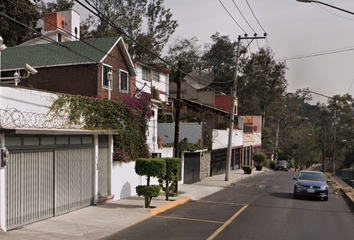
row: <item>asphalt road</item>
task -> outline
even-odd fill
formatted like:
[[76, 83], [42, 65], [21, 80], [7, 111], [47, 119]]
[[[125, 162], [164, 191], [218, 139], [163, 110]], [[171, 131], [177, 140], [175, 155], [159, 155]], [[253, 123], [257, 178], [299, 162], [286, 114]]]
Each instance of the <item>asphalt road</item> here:
[[331, 188], [328, 202], [311, 198], [293, 199], [293, 177], [297, 173], [287, 172], [266, 172], [245, 179], [226, 189], [199, 201], [192, 201], [144, 221], [119, 232], [105, 239], [109, 240], [116, 239], [142, 239], [146, 240], [159, 239], [181, 239], [185, 240], [190, 239], [238, 239], [242, 240], [279, 239], [293, 240], [354, 239], [354, 215], [347, 203], [341, 195], [335, 195]]

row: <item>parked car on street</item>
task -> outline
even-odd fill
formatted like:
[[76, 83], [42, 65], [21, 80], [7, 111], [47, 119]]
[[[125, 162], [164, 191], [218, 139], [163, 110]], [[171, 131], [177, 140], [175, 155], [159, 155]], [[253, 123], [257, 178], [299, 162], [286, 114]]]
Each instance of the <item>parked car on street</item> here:
[[350, 180], [349, 183], [349, 184], [353, 189], [354, 187], [354, 180]]
[[276, 171], [281, 170], [288, 171], [287, 165], [287, 161], [277, 161], [277, 163], [274, 169]]
[[293, 197], [296, 198], [299, 196], [312, 196], [321, 198], [326, 201], [328, 201], [329, 189], [328, 185], [326, 184], [331, 181], [330, 180], [326, 180], [326, 178], [322, 172], [314, 171], [307, 171], [303, 170], [297, 175], [299, 176], [292, 178], [295, 180]]

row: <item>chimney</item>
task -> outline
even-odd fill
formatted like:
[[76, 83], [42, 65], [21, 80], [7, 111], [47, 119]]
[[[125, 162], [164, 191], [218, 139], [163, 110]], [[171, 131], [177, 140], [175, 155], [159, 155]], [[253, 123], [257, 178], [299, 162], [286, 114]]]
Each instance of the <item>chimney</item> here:
[[64, 16], [58, 13], [47, 13], [49, 14], [45, 14], [44, 18], [45, 20], [44, 27], [44, 31], [52, 31], [60, 29], [64, 30], [66, 25], [65, 18]]

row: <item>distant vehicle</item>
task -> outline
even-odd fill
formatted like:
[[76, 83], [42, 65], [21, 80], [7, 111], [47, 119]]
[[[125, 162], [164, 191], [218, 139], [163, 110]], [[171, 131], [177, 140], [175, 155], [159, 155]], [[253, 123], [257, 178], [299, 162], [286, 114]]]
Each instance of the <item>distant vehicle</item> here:
[[303, 170], [297, 175], [299, 176], [295, 178], [293, 178], [296, 182], [294, 185], [294, 190], [293, 197], [296, 198], [299, 196], [312, 196], [321, 198], [326, 201], [328, 201], [329, 189], [328, 185], [327, 184], [331, 180], [327, 180], [322, 172], [314, 171], [307, 171]]
[[350, 180], [349, 183], [349, 184], [353, 189], [354, 187], [354, 180]]
[[274, 169], [276, 171], [281, 170], [288, 171], [287, 165], [287, 161], [277, 161], [277, 163]]

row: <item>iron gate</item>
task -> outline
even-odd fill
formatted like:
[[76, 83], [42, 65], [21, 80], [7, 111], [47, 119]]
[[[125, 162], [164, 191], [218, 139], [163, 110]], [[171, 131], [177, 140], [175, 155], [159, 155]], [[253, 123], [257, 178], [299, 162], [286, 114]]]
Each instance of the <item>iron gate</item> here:
[[226, 160], [227, 154], [227, 150], [226, 148], [224, 149], [211, 150], [211, 159], [210, 176], [212, 176], [217, 175], [225, 173]]
[[200, 154], [199, 152], [197, 153], [185, 153], [184, 156], [184, 184], [191, 184], [200, 181]]

